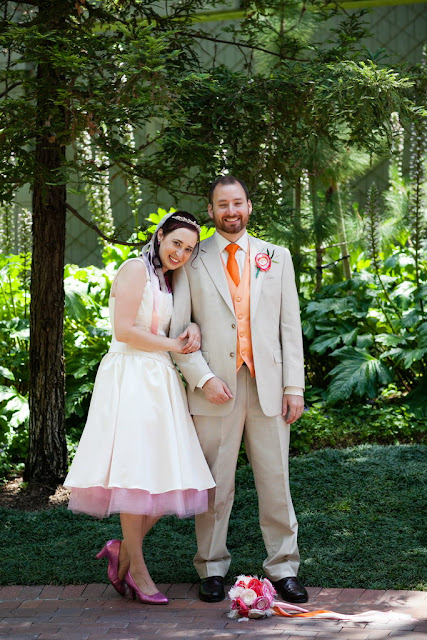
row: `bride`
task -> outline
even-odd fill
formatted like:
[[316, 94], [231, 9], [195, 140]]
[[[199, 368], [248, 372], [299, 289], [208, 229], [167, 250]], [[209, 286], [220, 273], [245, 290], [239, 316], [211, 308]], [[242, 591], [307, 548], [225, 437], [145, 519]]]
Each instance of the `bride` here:
[[87, 421], [74, 459], [64, 484], [71, 489], [69, 509], [100, 517], [120, 512], [123, 540], [110, 540], [96, 556], [108, 558], [108, 578], [119, 593], [125, 596], [126, 588], [143, 603], [167, 604], [167, 597], [159, 592], [150, 575], [144, 560], [142, 547], [145, 536], [162, 515], [174, 513], [181, 517], [207, 511], [207, 490], [215, 484], [201, 450], [188, 408], [183, 384], [169, 353], [189, 353], [200, 349], [200, 330], [192, 323], [177, 339], [167, 337], [173, 304], [169, 274], [181, 267], [190, 259], [199, 241], [201, 229], [193, 215], [180, 210], [163, 218], [150, 241], [143, 249], [141, 257], [128, 260], [119, 268], [112, 285], [109, 306], [112, 329], [112, 342], [98, 369]]

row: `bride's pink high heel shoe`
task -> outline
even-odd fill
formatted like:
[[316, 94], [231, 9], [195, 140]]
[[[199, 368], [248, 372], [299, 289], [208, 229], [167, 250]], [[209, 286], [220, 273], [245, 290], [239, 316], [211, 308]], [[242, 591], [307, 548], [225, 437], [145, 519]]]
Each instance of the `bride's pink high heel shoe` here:
[[141, 603], [152, 604], [157, 604], [159, 605], [168, 603], [168, 599], [163, 593], [159, 592], [152, 595], [147, 595], [143, 593], [133, 579], [129, 571], [128, 571], [125, 578], [125, 581], [131, 592], [133, 599], [137, 598]]
[[123, 596], [126, 594], [126, 585], [125, 581], [118, 578], [119, 555], [120, 549], [121, 541], [117, 540], [109, 540], [100, 552], [95, 557], [99, 559], [105, 557], [108, 559], [108, 567], [107, 574], [109, 580], [118, 593]]

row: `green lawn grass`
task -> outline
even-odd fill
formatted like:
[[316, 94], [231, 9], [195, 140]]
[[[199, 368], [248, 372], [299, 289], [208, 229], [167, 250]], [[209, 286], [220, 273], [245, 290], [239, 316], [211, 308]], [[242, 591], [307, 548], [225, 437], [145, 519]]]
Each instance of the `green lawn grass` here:
[[[426, 573], [427, 557], [425, 523], [426, 445], [381, 446], [363, 445], [343, 450], [325, 449], [290, 459], [292, 495], [299, 522], [299, 544], [302, 561], [299, 576], [307, 586], [383, 589], [427, 589]], [[0, 549], [0, 584], [72, 584], [106, 581], [106, 561], [96, 561], [95, 555], [107, 539], [121, 536], [118, 516], [100, 521], [81, 515], [75, 515], [61, 507], [45, 511], [27, 513], [9, 509], [0, 509], [1, 536]], [[160, 583], [198, 581], [192, 562], [195, 546], [193, 521], [168, 517], [161, 520], [147, 538], [145, 548], [147, 561], [154, 579]], [[250, 466], [238, 469], [236, 481], [236, 497], [229, 530], [229, 546], [233, 559], [228, 578], [231, 582], [238, 573], [262, 574], [264, 547], [257, 519], [257, 501]]]

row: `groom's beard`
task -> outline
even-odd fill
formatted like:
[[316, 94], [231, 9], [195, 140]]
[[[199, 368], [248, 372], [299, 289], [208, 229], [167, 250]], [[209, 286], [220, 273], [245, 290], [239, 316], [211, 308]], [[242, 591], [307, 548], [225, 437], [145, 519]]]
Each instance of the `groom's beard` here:
[[[249, 212], [238, 214], [238, 220], [232, 223], [225, 220], [216, 214], [214, 213], [213, 219], [217, 230], [229, 234], [236, 234], [240, 232], [245, 229], [248, 223], [249, 219]], [[226, 218], [228, 216], [223, 216]]]

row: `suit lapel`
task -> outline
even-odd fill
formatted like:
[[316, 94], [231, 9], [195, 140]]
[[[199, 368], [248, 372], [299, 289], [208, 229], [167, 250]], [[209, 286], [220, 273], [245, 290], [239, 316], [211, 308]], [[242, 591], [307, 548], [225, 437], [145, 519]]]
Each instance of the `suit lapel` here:
[[229, 308], [234, 314], [234, 308], [231, 296], [217, 244], [214, 235], [204, 241], [200, 249], [200, 259], [204, 265], [215, 286]]
[[250, 312], [251, 318], [254, 318], [258, 304], [262, 286], [264, 273], [260, 271], [257, 277], [257, 272], [258, 270], [255, 263], [255, 257], [259, 252], [265, 253], [268, 245], [265, 241], [249, 236], [250, 258], [251, 277], [250, 282]]

